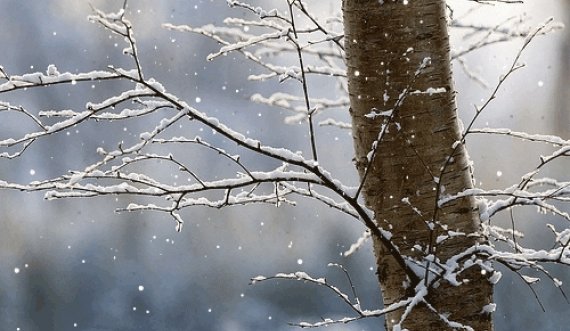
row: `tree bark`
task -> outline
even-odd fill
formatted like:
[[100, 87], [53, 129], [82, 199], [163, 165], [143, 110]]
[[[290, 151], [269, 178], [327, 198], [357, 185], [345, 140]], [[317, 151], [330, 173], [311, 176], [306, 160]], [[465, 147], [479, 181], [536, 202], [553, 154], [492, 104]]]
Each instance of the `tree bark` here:
[[[420, 259], [432, 253], [442, 262], [479, 242], [477, 234], [481, 225], [476, 202], [470, 198], [460, 199], [442, 208], [437, 207], [437, 198], [444, 194], [453, 194], [472, 187], [471, 170], [465, 148], [456, 144], [461, 138], [451, 74], [445, 5], [444, 0], [343, 0], [345, 42], [354, 144], [356, 153], [356, 166], [363, 184], [362, 192], [367, 206], [374, 211], [377, 226], [392, 233], [392, 241], [399, 247], [402, 254]], [[428, 303], [439, 312], [435, 313], [425, 304], [419, 304], [407, 317], [401, 326], [410, 330], [452, 330], [445, 319], [463, 324], [477, 330], [492, 330], [491, 316], [481, 310], [492, 301], [492, 285], [477, 265], [462, 273], [460, 278], [470, 280], [460, 286], [454, 286], [443, 280], [429, 288]], [[401, 300], [414, 291], [404, 271], [387, 252], [379, 240], [373, 239], [384, 306]], [[386, 315], [386, 328], [391, 331], [399, 322], [405, 310], [401, 309]], [[467, 234], [435, 244], [437, 236], [447, 234], [449, 230]], [[371, 153], [383, 127], [385, 131], [377, 145], [375, 155]]]

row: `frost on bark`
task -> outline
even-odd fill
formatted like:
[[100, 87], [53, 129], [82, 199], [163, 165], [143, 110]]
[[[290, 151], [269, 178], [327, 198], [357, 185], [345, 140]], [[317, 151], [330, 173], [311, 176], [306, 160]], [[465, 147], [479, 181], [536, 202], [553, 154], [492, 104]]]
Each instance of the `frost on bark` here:
[[[363, 184], [362, 190], [367, 206], [374, 211], [377, 225], [393, 234], [393, 241], [404, 255], [422, 260], [422, 256], [433, 256], [443, 263], [449, 258], [477, 243], [479, 237], [462, 235], [437, 243], [438, 235], [455, 231], [467, 234], [476, 234], [479, 229], [479, 215], [476, 203], [472, 198], [460, 199], [439, 209], [436, 201], [443, 194], [454, 194], [473, 187], [468, 158], [463, 147], [456, 144], [461, 138], [450, 68], [448, 36], [444, 1], [426, 0], [403, 1], [343, 0], [346, 56], [348, 70], [353, 136], [356, 153], [356, 165]], [[402, 325], [409, 330], [451, 330], [450, 320], [478, 330], [492, 330], [491, 316], [481, 311], [492, 300], [492, 286], [478, 267], [473, 267], [460, 275], [469, 281], [454, 287], [442, 279], [429, 289], [428, 301], [431, 306], [424, 304], [414, 307]], [[374, 243], [380, 282], [385, 306], [402, 299], [415, 291], [406, 275], [376, 237]], [[386, 315], [386, 326], [389, 330], [400, 321], [404, 308]]]

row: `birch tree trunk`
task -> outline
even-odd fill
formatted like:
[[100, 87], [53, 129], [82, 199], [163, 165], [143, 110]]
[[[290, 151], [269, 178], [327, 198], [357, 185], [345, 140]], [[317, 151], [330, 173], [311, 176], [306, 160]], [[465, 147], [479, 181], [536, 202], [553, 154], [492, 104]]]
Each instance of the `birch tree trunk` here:
[[[364, 183], [362, 192], [368, 207], [374, 211], [377, 225], [393, 234], [392, 239], [404, 255], [419, 256], [418, 247], [434, 255], [442, 262], [478, 242], [478, 236], [460, 236], [435, 245], [435, 238], [449, 230], [476, 235], [480, 225], [476, 202], [470, 198], [462, 199], [439, 210], [436, 203], [438, 195], [460, 192], [472, 186], [471, 172], [467, 155], [462, 145], [456, 148], [451, 162], [445, 165], [461, 137], [456, 111], [455, 94], [451, 78], [445, 0], [343, 0], [346, 58], [348, 70], [354, 145], [356, 152], [356, 167]], [[445, 319], [461, 323], [476, 330], [492, 330], [491, 315], [481, 311], [492, 300], [492, 286], [479, 267], [473, 267], [461, 275], [470, 282], [459, 286], [452, 286], [443, 280], [429, 290], [428, 300], [438, 315], [422, 303], [409, 314], [402, 326], [412, 331], [429, 330], [452, 330]], [[374, 240], [378, 271], [385, 306], [404, 298], [413, 290], [404, 272], [378, 240]], [[403, 313], [402, 309], [386, 315], [386, 326], [389, 331], [399, 322]], [[375, 157], [370, 153], [384, 126], [385, 132], [378, 143]]]

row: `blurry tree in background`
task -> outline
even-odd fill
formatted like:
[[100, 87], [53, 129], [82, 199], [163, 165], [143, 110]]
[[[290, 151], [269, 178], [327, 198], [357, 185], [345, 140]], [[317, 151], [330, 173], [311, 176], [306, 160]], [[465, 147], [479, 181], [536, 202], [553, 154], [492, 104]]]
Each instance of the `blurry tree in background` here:
[[[557, 84], [558, 88], [554, 97], [554, 105], [556, 113], [553, 117], [555, 125], [556, 134], [561, 136], [563, 138], [568, 138], [568, 123], [570, 123], [570, 33], [568, 29], [565, 29], [564, 33], [565, 37], [560, 49], [559, 57], [561, 66]], [[565, 20], [564, 24], [570, 24], [570, 2], [564, 1], [562, 4], [562, 11], [564, 15], [561, 19]]]
[[[302, 197], [331, 208], [362, 225], [363, 236], [343, 255], [351, 255], [370, 238], [374, 241], [379, 279], [383, 286], [384, 303], [366, 309], [354, 288], [346, 292], [329, 281], [300, 271], [252, 278], [253, 284], [278, 279], [299, 280], [326, 288], [345, 305], [344, 316], [296, 323], [302, 327], [327, 326], [387, 315], [386, 324], [389, 329], [441, 329], [490, 330], [495, 304], [491, 302], [492, 285], [501, 280], [501, 268], [513, 271], [532, 290], [535, 283], [545, 278], [562, 291], [562, 282], [548, 270], [550, 265], [570, 265], [570, 228], [546, 223], [549, 239], [538, 247], [528, 246], [516, 225], [513, 208], [531, 206], [570, 222], [562, 204], [570, 198], [570, 182], [541, 176], [541, 168], [570, 154], [570, 142], [555, 136], [523, 133], [504, 128], [475, 128], [478, 118], [498, 96], [503, 83], [524, 65], [519, 62], [523, 51], [536, 37], [560, 28], [551, 19], [531, 30], [520, 23], [492, 25], [466, 23], [454, 17], [454, 10], [442, 1], [343, 1], [343, 12], [320, 18], [301, 0], [284, 0], [274, 8], [262, 8], [256, 4], [227, 0], [242, 17], [224, 19], [225, 26], [207, 25], [199, 27], [164, 23], [166, 29], [203, 35], [222, 46], [207, 57], [210, 61], [237, 53], [260, 68], [262, 73], [250, 73], [249, 80], [271, 83], [276, 92], [268, 96], [254, 94], [251, 101], [287, 111], [285, 122], [307, 138], [300, 141], [258, 139], [263, 130], [275, 132], [284, 128], [257, 128], [256, 132], [244, 129], [225, 114], [215, 117], [201, 107], [202, 100], [171, 92], [169, 83], [149, 76], [144, 55], [140, 53], [126, 0], [121, 10], [110, 12], [94, 9], [90, 19], [120, 38], [126, 45], [122, 52], [131, 60], [129, 64], [112, 65], [105, 69], [81, 72], [63, 72], [53, 63], [42, 72], [13, 75], [10, 68], [0, 67], [0, 93], [12, 100], [0, 102], [0, 116], [6, 121], [17, 119], [22, 124], [0, 138], [1, 157], [16, 160], [30, 153], [40, 141], [90, 125], [123, 130], [123, 122], [152, 124], [152, 128], [99, 145], [96, 157], [62, 174], [25, 184], [7, 177], [0, 181], [0, 188], [27, 191], [45, 191], [46, 199], [114, 197], [129, 201], [118, 212], [158, 212], [170, 215], [178, 232], [191, 217], [190, 207], [226, 208], [247, 205], [297, 205]], [[524, 141], [545, 143], [555, 147], [550, 155], [541, 156], [539, 165], [522, 176], [519, 182], [502, 189], [475, 188], [465, 148], [467, 138], [476, 133], [506, 136]], [[457, 117], [449, 59], [456, 60], [467, 70], [463, 56], [485, 46], [520, 38], [522, 46], [487, 97], [468, 118], [468, 125], [463, 127]], [[20, 105], [19, 100], [39, 88], [82, 84], [113, 84], [112, 96], [86, 103], [84, 108], [36, 110]], [[352, 129], [356, 150], [355, 161], [361, 180], [338, 171], [331, 154], [343, 152], [331, 148], [337, 140], [324, 131]], [[480, 39], [449, 55], [446, 23]], [[494, 221], [503, 210], [510, 214], [511, 222], [504, 227]], [[323, 92], [315, 88], [319, 83], [337, 87]], [[211, 162], [225, 165], [221, 170], [211, 174]], [[351, 124], [343, 121], [350, 106]], [[481, 83], [476, 74], [469, 72], [475, 83]], [[342, 265], [331, 265], [348, 274]]]

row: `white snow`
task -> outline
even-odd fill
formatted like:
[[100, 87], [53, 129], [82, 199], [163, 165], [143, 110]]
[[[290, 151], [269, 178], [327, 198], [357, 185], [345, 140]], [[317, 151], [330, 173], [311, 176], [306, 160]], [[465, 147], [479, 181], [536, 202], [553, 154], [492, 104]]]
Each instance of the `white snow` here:
[[0, 85], [0, 92], [5, 92], [26, 87], [41, 86], [54, 84], [69, 83], [85, 81], [89, 81], [121, 77], [123, 75], [135, 77], [136, 73], [136, 70], [126, 71], [124, 70], [115, 72], [105, 71], [93, 71], [84, 73], [74, 74], [68, 72], [56, 74], [54, 69], [51, 69], [51, 73], [55, 75], [48, 75], [38, 72], [21, 75], [22, 76], [14, 75], [10, 76], [10, 80]]
[[491, 303], [489, 304], [484, 306], [482, 310], [482, 313], [494, 313], [496, 310], [496, 303]]

